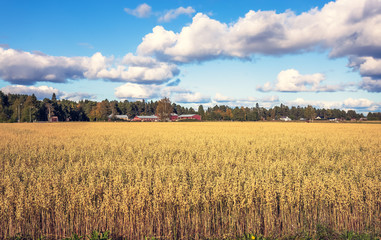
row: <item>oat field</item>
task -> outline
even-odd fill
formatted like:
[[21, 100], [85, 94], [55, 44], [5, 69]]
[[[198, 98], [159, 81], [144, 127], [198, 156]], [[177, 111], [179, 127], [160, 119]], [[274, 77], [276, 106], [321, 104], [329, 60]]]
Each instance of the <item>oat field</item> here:
[[319, 224], [329, 225], [336, 230], [344, 230], [381, 232], [381, 124], [280, 123], [264, 122], [245, 123], [235, 122], [191, 122], [185, 123], [106, 123], [0, 124], [0, 238], [6, 238], [21, 233], [36, 237], [63, 238], [75, 233], [82, 235], [88, 234], [93, 230], [109, 230], [114, 238], [139, 239], [150, 237], [161, 239], [212, 239], [233, 238], [249, 233], [280, 237], [311, 231]]

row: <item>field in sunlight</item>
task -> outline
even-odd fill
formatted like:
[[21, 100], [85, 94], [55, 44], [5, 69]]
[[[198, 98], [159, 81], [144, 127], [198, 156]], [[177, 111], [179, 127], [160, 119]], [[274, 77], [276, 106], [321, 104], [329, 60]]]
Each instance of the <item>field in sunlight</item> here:
[[167, 239], [188, 239], [223, 238], [241, 236], [245, 233], [261, 234], [267, 236], [284, 236], [313, 231], [318, 224], [329, 226], [336, 230], [370, 231], [381, 232], [381, 124], [287, 123], [257, 122], [252, 123], [230, 122], [195, 122], [191, 123], [88, 123], [0, 124], [0, 238], [14, 236], [18, 233], [55, 238], [61, 238], [77, 233], [81, 235], [88, 234], [93, 230], [109, 230], [112, 236], [130, 239], [142, 239], [146, 236]]

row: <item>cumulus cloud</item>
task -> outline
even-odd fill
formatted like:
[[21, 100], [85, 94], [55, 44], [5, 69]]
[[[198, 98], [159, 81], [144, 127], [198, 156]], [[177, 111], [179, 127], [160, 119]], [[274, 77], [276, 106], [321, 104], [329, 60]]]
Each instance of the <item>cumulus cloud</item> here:
[[173, 98], [175, 102], [185, 103], [189, 103], [210, 102], [210, 97], [203, 96], [199, 93], [194, 93], [193, 91], [176, 86], [161, 85], [149, 84], [127, 83], [119, 87], [115, 88], [115, 96], [121, 99], [130, 99], [135, 100], [146, 99], [161, 98], [166, 97]]
[[135, 16], [139, 18], [146, 18], [150, 16], [152, 8], [148, 4], [144, 3], [138, 6], [134, 9], [124, 8], [124, 11], [129, 14]]
[[174, 101], [180, 103], [209, 103], [211, 99], [209, 97], [197, 92], [196, 93], [190, 92], [192, 93], [181, 93], [174, 96]]
[[37, 82], [54, 82], [63, 83], [69, 80], [81, 79], [85, 78], [90, 79], [103, 79], [112, 81], [144, 83], [162, 83], [166, 82], [179, 74], [179, 70], [176, 65], [172, 63], [160, 62], [151, 57], [139, 56], [135, 56], [132, 54], [127, 54], [120, 63], [116, 62], [113, 57], [106, 57], [98, 52], [90, 57], [71, 57], [51, 56], [38, 52], [27, 52], [0, 48], [0, 78], [14, 84], [32, 85]]
[[[163, 62], [160, 62], [155, 59], [151, 57], [140, 56], [136, 56], [130, 53], [129, 53], [124, 56], [122, 63], [114, 67], [102, 68], [96, 68], [94, 72], [96, 73], [88, 76], [93, 79], [107, 79], [113, 81], [142, 83], [149, 84], [154, 83], [158, 84], [166, 82], [176, 76], [180, 73], [180, 71], [175, 64]], [[99, 60], [99, 64], [92, 64], [90, 65], [102, 66], [102, 62], [103, 61]]]
[[150, 99], [159, 97], [158, 92], [160, 91], [161, 87], [157, 85], [145, 85], [133, 83], [127, 83], [121, 86], [120, 86], [115, 89], [115, 96], [121, 99]]
[[194, 13], [195, 13], [195, 10], [191, 7], [190, 6], [186, 8], [182, 7], [180, 7], [176, 9], [172, 9], [168, 11], [162, 16], [159, 19], [160, 22], [168, 22], [172, 20], [177, 18], [179, 16], [184, 14], [189, 16]]
[[96, 77], [100, 79], [108, 79], [112, 81], [116, 81], [123, 82], [123, 81], [130, 82], [150, 84], [153, 83], [158, 83], [158, 84], [166, 82], [179, 74], [179, 69], [175, 65], [171, 64], [164, 63], [160, 63], [155, 67], [150, 67], [132, 66], [128, 67], [120, 65], [115, 68], [107, 69], [103, 69], [97, 73]]
[[275, 55], [305, 51], [309, 51], [321, 47], [331, 49], [331, 56], [336, 57], [352, 55], [361, 56], [381, 56], [381, 44], [379, 40], [381, 36], [381, 31], [375, 30], [381, 28], [381, 4], [379, 0], [359, 0], [354, 2], [350, 0], [338, 0], [327, 4], [320, 10], [316, 8], [298, 15], [290, 11], [279, 13], [272, 11], [249, 11], [244, 17], [229, 25], [210, 18], [206, 15], [201, 13], [196, 14], [191, 24], [183, 28], [180, 33], [154, 28], [153, 32], [147, 35], [138, 48], [138, 52], [145, 54], [156, 55], [171, 61], [186, 62], [199, 61], [222, 57], [248, 58], [253, 54], [266, 54]]
[[381, 60], [380, 58], [368, 57], [359, 57], [353, 56], [349, 58], [349, 62], [348, 66], [359, 72], [363, 76], [362, 81], [360, 84], [360, 88], [369, 92], [381, 92]]
[[30, 95], [34, 94], [38, 99], [51, 98], [53, 93], [55, 93], [58, 98], [70, 100], [74, 101], [78, 101], [84, 99], [96, 99], [96, 96], [92, 94], [86, 93], [77, 92], [71, 93], [64, 92], [52, 87], [46, 86], [34, 86], [14, 85], [10, 85], [4, 87], [0, 89], [3, 92], [7, 94], [9, 93], [16, 94], [23, 94]]
[[351, 83], [335, 85], [320, 85], [325, 80], [325, 76], [320, 73], [301, 75], [297, 70], [293, 69], [289, 69], [280, 72], [277, 77], [277, 80], [275, 86], [269, 82], [266, 83], [262, 86], [258, 86], [257, 90], [264, 92], [272, 91], [289, 92], [329, 92], [342, 91], [346, 89], [346, 87], [352, 86]]
[[0, 48], [0, 78], [11, 83], [30, 85], [38, 81], [57, 82], [65, 82], [69, 79], [76, 79], [83, 78], [85, 70], [87, 70], [84, 63], [85, 58], [81, 57], [57, 57], [44, 55], [40, 53], [33, 53], [15, 50], [13, 49], [6, 49]]
[[358, 99], [349, 98], [345, 100], [344, 99], [343, 105], [344, 107], [349, 108], [367, 108], [371, 107], [374, 103], [373, 101], [366, 99], [362, 98]]
[[375, 80], [369, 77], [363, 77], [361, 84], [360, 82], [360, 87], [365, 90], [369, 92], [381, 92], [381, 79]]
[[374, 79], [381, 79], [381, 60], [380, 58], [366, 57], [360, 57], [352, 56], [349, 58], [349, 62], [348, 66], [354, 68], [354, 69], [359, 71], [362, 76], [371, 77]]
[[[115, 96], [120, 99], [128, 99], [132, 100], [151, 99], [168, 97], [179, 103], [206, 103], [210, 102], [211, 98], [200, 93], [196, 92], [174, 85], [139, 84], [140, 83], [127, 83], [123, 85], [115, 88]], [[179, 79], [173, 82], [179, 82]]]
[[[353, 67], [359, 70], [361, 75], [365, 77], [371, 75], [372, 79], [377, 81], [377, 84], [362, 84], [364, 90], [371, 91], [378, 91], [378, 88], [370, 88], [377, 85], [381, 78], [379, 67], [381, 55], [381, 17], [381, 0], [338, 0], [328, 3], [321, 9], [315, 8], [297, 15], [289, 10], [280, 14], [273, 11], [249, 11], [246, 15], [231, 23], [224, 23], [211, 18], [205, 14], [198, 13], [194, 16], [191, 24], [184, 27], [177, 33], [165, 29], [161, 26], [154, 27], [152, 32], [146, 35], [137, 49], [138, 55], [154, 56], [162, 61], [181, 63], [199, 62], [221, 58], [229, 58], [250, 59], [254, 54], [279, 55], [325, 49], [329, 51], [331, 57], [343, 57], [360, 58], [357, 65], [353, 63]], [[318, 91], [338, 91], [347, 87], [339, 85], [319, 89]], [[260, 87], [261, 91], [269, 91], [274, 88], [270, 84]]]

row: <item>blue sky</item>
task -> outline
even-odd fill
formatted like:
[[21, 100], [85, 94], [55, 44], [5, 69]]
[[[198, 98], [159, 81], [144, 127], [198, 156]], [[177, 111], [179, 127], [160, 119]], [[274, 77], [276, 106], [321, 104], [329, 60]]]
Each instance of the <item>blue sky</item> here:
[[354, 109], [360, 112], [381, 111], [381, 4], [381, 0], [293, 1], [266, 0], [228, 1], [214, 0], [192, 1], [133, 1], [129, 0], [97, 1], [91, 0], [71, 1], [40, 1], [0, 0], [0, 88], [2, 92], [34, 94], [40, 98], [50, 97], [54, 91], [59, 97], [69, 99], [120, 100], [159, 99], [167, 96], [174, 102], [188, 106], [224, 104], [234, 106], [254, 106], [258, 102], [261, 106], [268, 107], [281, 104], [348, 109]]

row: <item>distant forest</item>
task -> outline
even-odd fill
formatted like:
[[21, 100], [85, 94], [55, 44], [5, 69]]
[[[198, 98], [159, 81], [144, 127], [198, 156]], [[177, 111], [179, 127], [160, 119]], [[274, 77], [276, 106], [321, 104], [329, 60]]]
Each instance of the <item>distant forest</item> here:
[[[61, 121], [107, 121], [109, 116], [122, 115], [126, 115], [131, 119], [138, 115], [152, 115], [156, 113], [156, 109], [158, 105], [158, 101], [115, 101], [104, 100], [100, 102], [87, 100], [83, 100], [78, 102], [62, 99], [59, 101], [54, 93], [51, 99], [46, 98], [41, 101], [37, 99], [35, 95], [5, 94], [0, 91], [0, 122], [25, 122], [48, 121], [49, 117], [56, 116]], [[231, 107], [224, 105], [210, 107], [206, 109], [201, 105], [197, 109], [189, 108], [173, 103], [172, 104], [173, 113], [179, 114], [192, 114], [197, 113], [206, 121], [242, 121], [277, 120], [287, 116], [293, 120], [321, 118], [322, 119], [330, 119], [334, 118], [346, 120], [366, 118], [369, 120], [381, 120], [381, 113], [369, 113], [365, 116], [357, 113], [353, 110], [346, 111], [338, 109], [318, 109], [311, 106], [304, 107], [296, 106], [289, 107], [282, 104], [269, 109], [260, 107], [258, 103], [252, 107]]]

